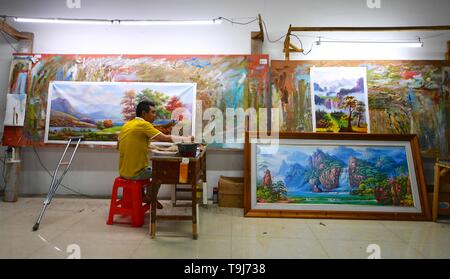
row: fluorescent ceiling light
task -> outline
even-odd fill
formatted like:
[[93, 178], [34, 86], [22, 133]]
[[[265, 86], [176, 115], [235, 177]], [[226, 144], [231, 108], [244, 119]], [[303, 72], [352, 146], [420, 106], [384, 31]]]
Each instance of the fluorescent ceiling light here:
[[13, 19], [17, 22], [36, 23], [66, 24], [77, 24], [100, 25], [118, 25], [116, 24], [123, 25], [208, 25], [219, 24], [222, 22], [221, 18], [217, 18], [210, 20], [124, 20], [88, 19], [69, 19], [53, 18], [55, 19], [47, 18], [26, 18], [16, 17]]
[[411, 42], [389, 41], [329, 41], [319, 40], [315, 42], [317, 46], [343, 46], [368, 45], [372, 46], [385, 47], [403, 47], [418, 48], [423, 47], [423, 43], [419, 40], [416, 42]]
[[110, 25], [114, 22], [110, 20], [105, 20], [83, 19], [63, 19], [57, 18], [53, 19], [43, 18], [23, 18], [17, 17], [13, 19], [17, 22], [36, 23], [41, 23], [62, 24], [78, 24], [99, 25]]
[[206, 20], [120, 20], [120, 25], [207, 25], [220, 24], [222, 20], [219, 17], [218, 19]]

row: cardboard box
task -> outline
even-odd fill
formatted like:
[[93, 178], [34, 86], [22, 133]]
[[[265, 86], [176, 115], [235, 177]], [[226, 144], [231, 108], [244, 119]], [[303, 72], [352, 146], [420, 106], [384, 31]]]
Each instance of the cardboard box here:
[[244, 179], [241, 177], [229, 177], [221, 176], [218, 183], [219, 197], [219, 207], [230, 207], [243, 208], [243, 185]]
[[[450, 216], [450, 193], [439, 193], [439, 204], [438, 215], [441, 215]], [[431, 209], [433, 205], [433, 193], [428, 193], [428, 199], [430, 207]]]

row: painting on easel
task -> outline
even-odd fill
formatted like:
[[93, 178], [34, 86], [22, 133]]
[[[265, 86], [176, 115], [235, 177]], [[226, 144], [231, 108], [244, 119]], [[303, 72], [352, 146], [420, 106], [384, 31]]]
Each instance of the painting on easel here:
[[66, 143], [67, 138], [73, 136], [84, 136], [84, 144], [111, 145], [115, 144], [121, 128], [126, 122], [135, 118], [136, 104], [145, 99], [155, 102], [157, 117], [154, 124], [166, 121], [175, 121], [183, 127], [188, 127], [184, 135], [194, 135], [194, 125], [192, 125], [195, 117], [195, 101], [196, 83], [161, 83], [139, 82], [70, 82], [58, 81], [50, 83], [45, 134], [45, 143]]

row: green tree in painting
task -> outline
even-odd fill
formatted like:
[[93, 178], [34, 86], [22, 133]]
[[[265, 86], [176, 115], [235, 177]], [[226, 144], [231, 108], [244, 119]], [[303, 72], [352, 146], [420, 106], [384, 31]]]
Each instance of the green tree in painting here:
[[332, 121], [329, 115], [324, 111], [320, 110], [317, 110], [316, 113], [316, 119], [317, 125], [316, 123], [317, 128], [328, 128], [332, 125], [331, 124]]
[[170, 111], [168, 111], [165, 107], [167, 101], [168, 101], [169, 97], [163, 93], [152, 90], [153, 89], [146, 88], [139, 93], [136, 98], [136, 103], [146, 100], [153, 101], [151, 102], [155, 103], [156, 109], [157, 118], [164, 119], [169, 119], [171, 115]]
[[274, 199], [278, 201], [287, 199], [287, 187], [285, 186], [283, 181], [277, 181], [277, 182], [272, 184], [272, 195]]
[[102, 130], [106, 128], [105, 127], [103, 121], [97, 121], [96, 125], [98, 130]]
[[360, 127], [361, 127], [360, 124], [361, 120], [364, 115], [366, 110], [364, 102], [358, 101], [355, 110], [354, 115], [358, 117], [358, 121], [357, 126]]
[[350, 110], [349, 111], [347, 127], [347, 131], [351, 132], [352, 131], [352, 127], [351, 123], [352, 119], [352, 114], [357, 106], [357, 101], [355, 97], [351, 96], [345, 96], [343, 102], [341, 106], [341, 108]]

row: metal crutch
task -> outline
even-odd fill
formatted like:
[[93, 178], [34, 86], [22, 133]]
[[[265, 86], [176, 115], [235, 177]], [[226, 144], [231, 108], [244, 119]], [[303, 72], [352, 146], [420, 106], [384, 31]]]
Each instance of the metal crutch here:
[[[63, 179], [69, 168], [71, 164], [75, 154], [83, 137], [83, 136], [79, 137], [70, 137], [63, 153], [61, 157], [53, 174], [52, 179], [48, 193], [46, 198], [43, 203], [43, 206], [36, 222], [33, 227], [33, 231], [38, 231], [41, 220], [47, 207], [50, 203], [56, 191]], [[71, 156], [69, 161], [62, 162], [69, 147], [76, 140], [76, 145]], [[62, 165], [66, 166], [61, 176], [57, 180], [56, 178], [59, 169]]]

